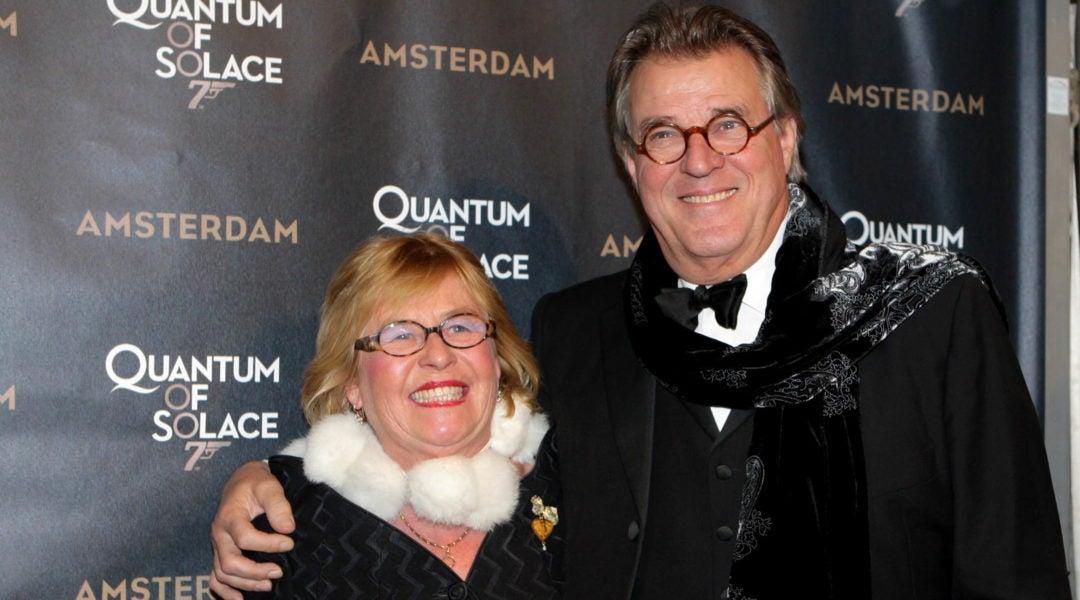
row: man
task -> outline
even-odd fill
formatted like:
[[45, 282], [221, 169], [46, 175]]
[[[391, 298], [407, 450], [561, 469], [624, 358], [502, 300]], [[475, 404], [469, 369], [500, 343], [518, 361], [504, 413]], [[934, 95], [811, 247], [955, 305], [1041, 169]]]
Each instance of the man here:
[[[989, 283], [971, 259], [930, 247], [875, 245], [859, 249], [847, 243], [839, 219], [803, 185], [797, 146], [802, 127], [799, 102], [776, 46], [765, 32], [732, 12], [714, 6], [674, 10], [660, 4], [644, 14], [625, 36], [609, 67], [608, 96], [611, 134], [651, 225], [630, 270], [581, 284], [541, 299], [533, 316], [534, 345], [544, 373], [544, 398], [555, 422], [562, 471], [565, 595], [572, 598], [919, 598], [1070, 598], [1063, 549], [1040, 431]], [[227, 550], [235, 547], [271, 543], [276, 538], [256, 540], [244, 522], [263, 510], [285, 531], [287, 514], [257, 463], [229, 484], [215, 526], [214, 590], [267, 575]]]

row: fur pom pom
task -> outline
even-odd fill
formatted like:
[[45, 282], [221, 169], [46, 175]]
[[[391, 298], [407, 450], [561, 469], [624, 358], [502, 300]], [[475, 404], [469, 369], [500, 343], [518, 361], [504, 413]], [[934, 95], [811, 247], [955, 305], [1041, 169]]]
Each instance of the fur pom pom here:
[[535, 460], [536, 451], [549, 427], [546, 416], [540, 413], [533, 413], [520, 402], [514, 400], [516, 409], [512, 417], [505, 417], [506, 408], [502, 403], [496, 407], [492, 421], [492, 431], [489, 446], [492, 450], [520, 464], [532, 464]]
[[515, 455], [510, 458], [520, 464], [531, 464], [535, 463], [536, 454], [539, 447], [550, 427], [548, 420], [545, 415], [536, 412], [529, 421], [525, 436], [525, 441], [520, 451]]
[[518, 490], [518, 474], [513, 465], [502, 456], [488, 449], [471, 458], [454, 456], [428, 460], [416, 465], [408, 474], [409, 494], [412, 505], [417, 514], [430, 521], [446, 524], [463, 524], [475, 530], [485, 531], [511, 517], [516, 502]]
[[352, 416], [343, 414], [324, 417], [309, 433], [304, 465], [305, 475], [314, 482], [327, 484], [349, 500], [385, 520], [392, 520], [404, 503], [406, 491], [404, 471], [384, 453], [373, 432], [367, 426], [357, 422]]
[[305, 456], [307, 448], [307, 437], [301, 437], [293, 440], [284, 448], [278, 453], [283, 455], [303, 458]]

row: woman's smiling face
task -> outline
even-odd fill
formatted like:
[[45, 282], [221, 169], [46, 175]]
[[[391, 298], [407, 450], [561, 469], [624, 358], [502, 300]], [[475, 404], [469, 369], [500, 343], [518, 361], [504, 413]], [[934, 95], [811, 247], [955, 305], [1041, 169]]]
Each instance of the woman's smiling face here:
[[[346, 387], [346, 395], [351, 405], [364, 409], [370, 424], [385, 452], [401, 466], [407, 469], [421, 460], [450, 455], [475, 455], [488, 443], [501, 373], [494, 338], [489, 338], [474, 347], [461, 349], [448, 346], [436, 332], [429, 335], [423, 348], [415, 354], [399, 357], [376, 351], [363, 354], [352, 380]], [[415, 321], [427, 327], [436, 326], [448, 317], [465, 312], [486, 316], [479, 304], [468, 292], [458, 275], [450, 274], [428, 292], [404, 304], [379, 309], [361, 333], [370, 336], [390, 322], [405, 320]]]

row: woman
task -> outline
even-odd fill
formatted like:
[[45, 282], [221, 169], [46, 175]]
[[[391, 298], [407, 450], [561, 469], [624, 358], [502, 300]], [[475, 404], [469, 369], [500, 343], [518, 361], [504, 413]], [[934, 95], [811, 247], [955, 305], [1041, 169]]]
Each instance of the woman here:
[[297, 524], [292, 551], [281, 554], [249, 554], [254, 560], [278, 562], [285, 574], [269, 593], [246, 592], [245, 598], [548, 598], [557, 596], [551, 552], [558, 543], [553, 454], [537, 450], [548, 427], [544, 416], [536, 412], [537, 367], [525, 341], [518, 336], [501, 299], [471, 251], [440, 236], [422, 234], [364, 242], [344, 261], [328, 287], [314, 357], [305, 374], [301, 403], [312, 430], [270, 461], [270, 469], [284, 485]]

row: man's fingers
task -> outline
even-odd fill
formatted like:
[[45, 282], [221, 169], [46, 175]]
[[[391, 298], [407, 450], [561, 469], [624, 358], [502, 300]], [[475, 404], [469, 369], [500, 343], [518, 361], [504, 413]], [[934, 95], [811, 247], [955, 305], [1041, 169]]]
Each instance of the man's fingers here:
[[[211, 526], [211, 540], [213, 544], [216, 558], [222, 559], [225, 563], [231, 565], [236, 558], [242, 564], [254, 562], [242, 557], [242, 549], [251, 551], [269, 553], [290, 551], [293, 546], [292, 539], [286, 535], [260, 531], [248, 519], [246, 510], [239, 506], [230, 507], [222, 506]], [[251, 570], [241, 567], [237, 570], [227, 568], [227, 573], [241, 575]], [[290, 513], [288, 519], [291, 523], [292, 518]]]
[[[269, 480], [261, 480], [256, 485], [254, 491], [256, 502], [264, 511], [271, 527], [275, 531], [282, 534], [292, 533], [295, 529], [295, 523], [291, 506], [285, 497], [283, 489], [279, 481], [271, 476]], [[293, 546], [290, 538], [288, 548], [283, 548], [278, 551], [287, 551]], [[248, 548], [245, 544], [241, 543], [241, 547]]]
[[[240, 549], [233, 542], [234, 538], [220, 530], [213, 531], [217, 525], [217, 521], [212, 529], [212, 539], [214, 564], [211, 580], [211, 590], [227, 600], [241, 600], [242, 596], [233, 590], [270, 591], [272, 583], [271, 579], [281, 578], [282, 574], [280, 567], [273, 563], [258, 563], [243, 556]], [[285, 537], [276, 535], [262, 534], [267, 537]]]
[[241, 592], [238, 591], [233, 588], [221, 584], [218, 580], [215, 572], [212, 572], [210, 578], [210, 589], [212, 593], [212, 597], [221, 599], [222, 600], [243, 600]]
[[[233, 557], [242, 558], [240, 548], [251, 551], [271, 553], [291, 551], [293, 547], [293, 541], [289, 536], [276, 533], [267, 533], [259, 530], [249, 524], [246, 528], [238, 526], [227, 532], [239, 547], [235, 553], [223, 553], [223, 559], [228, 559], [229, 563]], [[230, 568], [229, 573], [234, 571]]]
[[268, 553], [290, 551], [294, 544], [289, 536], [259, 531], [251, 522], [252, 519], [265, 512], [272, 528], [281, 533], [291, 533], [295, 528], [291, 507], [285, 498], [283, 489], [277, 478], [270, 473], [265, 463], [258, 461], [241, 465], [226, 484], [218, 511], [211, 526], [211, 537], [216, 552], [230, 564], [232, 557], [239, 557], [241, 549]]
[[285, 498], [280, 484], [263, 462], [253, 462], [240, 467], [226, 484], [219, 509], [211, 526], [211, 540], [214, 552], [214, 567], [211, 578], [211, 590], [225, 600], [243, 600], [238, 590], [255, 591], [269, 591], [273, 580], [283, 576], [280, 567], [273, 563], [258, 563], [242, 555], [241, 548], [254, 552], [275, 553], [291, 550], [294, 542], [286, 535], [259, 531], [250, 520], [266, 511], [277, 521], [273, 525], [290, 533], [294, 528], [290, 507]]
[[[215, 551], [214, 568], [211, 574], [210, 589], [225, 600], [242, 600], [242, 595], [239, 590], [258, 591], [268, 591], [272, 588], [271, 574], [276, 578], [281, 576], [280, 568], [276, 565], [267, 563], [260, 564], [235, 554], [225, 554], [226, 559], [219, 559], [220, 554]], [[239, 572], [248, 574], [241, 576], [229, 574]]]
[[272, 563], [257, 563], [242, 556], [228, 555], [221, 558], [213, 572], [219, 582], [237, 589], [246, 590], [269, 591], [272, 585], [272, 580], [280, 578], [282, 574], [280, 567]]

